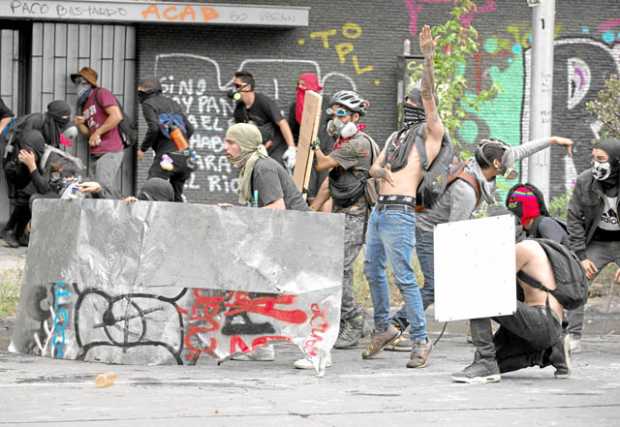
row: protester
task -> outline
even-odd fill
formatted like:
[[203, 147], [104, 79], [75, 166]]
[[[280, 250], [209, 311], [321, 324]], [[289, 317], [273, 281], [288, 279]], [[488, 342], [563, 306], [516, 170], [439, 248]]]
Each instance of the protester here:
[[27, 130], [36, 130], [40, 132], [44, 138], [46, 143], [56, 148], [70, 146], [72, 142], [70, 137], [72, 124], [71, 123], [71, 108], [64, 100], [56, 100], [48, 103], [46, 113], [33, 113], [17, 118], [13, 131], [17, 139], [19, 132]]
[[[228, 129], [225, 136], [225, 147], [226, 155], [234, 166], [239, 169], [239, 204], [270, 209], [308, 211], [309, 209], [291, 177], [281, 165], [268, 155], [259, 130], [254, 124], [238, 123]], [[250, 353], [234, 356], [234, 360], [275, 361], [275, 350], [272, 344], [259, 347]]]
[[255, 92], [255, 79], [251, 73], [244, 71], [239, 71], [234, 74], [233, 88], [228, 95], [237, 101], [234, 112], [234, 123], [248, 123], [256, 125], [259, 129], [262, 137], [262, 141], [271, 157], [290, 171], [294, 168], [296, 157], [296, 151], [295, 142], [288, 123], [282, 116], [276, 103], [264, 94]]
[[544, 238], [552, 240], [568, 246], [568, 233], [565, 225], [549, 215], [542, 193], [533, 184], [517, 184], [508, 191], [506, 199], [506, 206], [512, 213], [518, 217], [528, 237], [535, 238]]
[[312, 147], [315, 151], [315, 167], [318, 172], [329, 171], [328, 186], [328, 193], [320, 192], [310, 206], [315, 210], [324, 203], [326, 198], [331, 197], [333, 201], [333, 213], [345, 213], [344, 260], [343, 287], [341, 309], [341, 321], [339, 335], [334, 348], [343, 349], [356, 347], [362, 337], [364, 326], [364, 312], [360, 305], [355, 302], [353, 291], [353, 265], [364, 243], [364, 237], [369, 207], [365, 191], [368, 174], [372, 161], [372, 153], [376, 151], [374, 141], [363, 131], [364, 126], [358, 123], [360, 119], [367, 111], [369, 104], [354, 91], [337, 91], [331, 98], [327, 112], [332, 118], [327, 124], [327, 132], [337, 140], [330, 155], [325, 155], [315, 140]]
[[[296, 97], [289, 110], [288, 121], [290, 127], [295, 141], [299, 141], [299, 137], [306, 91], [311, 90], [321, 95], [323, 87], [320, 85], [317, 74], [308, 72], [299, 74], [296, 90]], [[327, 179], [328, 171], [318, 172], [313, 166], [308, 184], [307, 193], [307, 200], [310, 205], [316, 196], [322, 183]], [[325, 155], [331, 152], [334, 142], [333, 138], [326, 133], [326, 125], [328, 118], [324, 110], [322, 110], [317, 136], [320, 143], [321, 150]], [[331, 212], [331, 205], [325, 202], [323, 211], [327, 212]]]
[[[620, 267], [620, 226], [618, 212], [620, 181], [620, 140], [608, 138], [596, 143], [592, 151], [592, 167], [579, 174], [568, 208], [567, 222], [569, 234], [569, 246], [577, 254], [589, 279], [594, 280], [600, 271], [611, 262]], [[568, 329], [572, 351], [579, 351], [583, 327], [584, 307], [568, 312]], [[620, 281], [620, 269], [615, 274], [615, 281]]]
[[282, 166], [269, 156], [262, 142], [260, 131], [255, 125], [239, 123], [230, 127], [226, 133], [225, 140], [225, 149], [227, 156], [234, 166], [239, 169], [239, 200], [241, 204], [267, 208], [305, 211], [309, 209], [301, 194], [295, 185], [291, 177]]
[[89, 168], [89, 176], [94, 177], [96, 181], [106, 186], [120, 192], [120, 173], [123, 160], [124, 150], [123, 142], [118, 125], [124, 119], [121, 109], [112, 93], [107, 89], [97, 85], [97, 72], [90, 67], [82, 67], [78, 73], [71, 74], [71, 79], [76, 86], [78, 95], [77, 110], [82, 115], [77, 115], [74, 120], [81, 133], [88, 137], [88, 142], [90, 155]]
[[[145, 80], [138, 87], [138, 99], [142, 106], [143, 113], [147, 126], [147, 131], [137, 155], [139, 160], [143, 160], [145, 152], [150, 148], [154, 149], [155, 157], [148, 173], [149, 178], [158, 177], [169, 180], [175, 192], [175, 201], [183, 202], [183, 188], [186, 181], [190, 176], [192, 171], [189, 147], [187, 143], [194, 132], [194, 128], [187, 118], [179, 104], [170, 98], [163, 95], [160, 83], [156, 80]], [[185, 146], [178, 146], [174, 141], [174, 131], [177, 127], [182, 134], [180, 138], [185, 140]]]
[[20, 132], [15, 154], [4, 165], [7, 181], [11, 184], [13, 204], [14, 208], [3, 231], [3, 238], [9, 247], [28, 246], [28, 235], [26, 231], [26, 226], [31, 219], [30, 197], [37, 193], [44, 194], [49, 192], [49, 185], [38, 163], [45, 151], [45, 140], [40, 131], [28, 129]]
[[[567, 336], [563, 336], [562, 329], [563, 307], [553, 294], [547, 290], [556, 290], [559, 285], [556, 270], [552, 266], [551, 261], [541, 243], [535, 240], [526, 240], [516, 244], [516, 269], [521, 297], [517, 302], [517, 309], [513, 315], [492, 318], [502, 326], [493, 336], [491, 319], [487, 318], [470, 320], [472, 338], [476, 351], [473, 363], [460, 372], [453, 374], [452, 378], [455, 382], [472, 383], [489, 383], [501, 381], [501, 373], [513, 371], [532, 366], [545, 367], [551, 365], [556, 368], [555, 376], [560, 379], [570, 376], [570, 355], [568, 349]], [[542, 285], [546, 290], [540, 289], [535, 283]], [[575, 268], [580, 268], [574, 257]]]
[[[412, 351], [407, 367], [415, 368], [427, 366], [432, 346], [427, 334], [422, 299], [411, 263], [412, 252], [415, 246], [415, 231], [416, 221], [415, 210], [417, 189], [424, 175], [419, 153], [413, 146], [415, 138], [406, 138], [389, 141], [370, 169], [371, 176], [381, 179], [379, 200], [372, 211], [368, 225], [364, 271], [369, 283], [374, 311], [375, 330], [368, 348], [361, 354], [364, 359], [371, 358], [402, 334], [389, 320], [390, 301], [386, 272], [386, 263], [389, 258], [397, 285], [403, 297], [411, 329]], [[439, 153], [445, 131], [437, 110], [434, 91], [433, 62], [436, 41], [432, 38], [430, 27], [425, 25], [419, 37], [420, 48], [425, 60], [421, 88], [422, 106], [416, 105], [418, 112], [416, 123], [410, 131], [422, 135], [418, 130], [418, 126], [424, 126], [424, 144], [428, 161], [432, 163]]]

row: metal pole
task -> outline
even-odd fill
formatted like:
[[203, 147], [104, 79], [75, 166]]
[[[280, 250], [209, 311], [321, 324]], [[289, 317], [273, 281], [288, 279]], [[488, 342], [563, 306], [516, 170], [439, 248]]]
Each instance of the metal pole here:
[[[533, 6], [532, 29], [531, 74], [529, 132], [530, 140], [551, 137], [552, 102], [553, 92], [553, 68], [555, 5], [555, 0], [540, 0], [539, 5]], [[537, 153], [530, 157], [528, 161], [528, 181], [538, 187], [544, 195], [546, 200], [549, 201], [550, 173], [550, 150], [547, 149]]]

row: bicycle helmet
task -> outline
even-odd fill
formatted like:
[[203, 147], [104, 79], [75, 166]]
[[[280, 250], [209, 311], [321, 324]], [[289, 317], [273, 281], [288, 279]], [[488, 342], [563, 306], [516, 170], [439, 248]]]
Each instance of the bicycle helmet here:
[[349, 90], [342, 90], [337, 92], [331, 97], [330, 101], [330, 105], [338, 104], [343, 106], [353, 112], [356, 112], [363, 116], [366, 113], [369, 106], [369, 102], [360, 97], [356, 92]]

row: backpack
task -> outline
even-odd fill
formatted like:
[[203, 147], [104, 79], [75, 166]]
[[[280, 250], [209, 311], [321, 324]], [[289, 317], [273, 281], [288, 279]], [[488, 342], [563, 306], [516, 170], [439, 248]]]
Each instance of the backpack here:
[[162, 133], [167, 139], [171, 139], [170, 132], [172, 128], [179, 128], [186, 137], [187, 135], [187, 130], [185, 124], [184, 118], [182, 113], [175, 113], [172, 112], [168, 113], [159, 113], [159, 128]]
[[426, 209], [430, 209], [446, 190], [450, 166], [453, 162], [454, 156], [454, 151], [448, 134], [444, 133], [441, 143], [441, 148], [435, 159], [429, 163], [427, 156], [425, 145], [425, 126], [418, 126], [415, 130], [415, 145], [420, 158], [421, 165], [425, 173], [418, 187], [416, 197], [416, 211], [422, 211]]
[[546, 239], [532, 239], [540, 244], [549, 259], [557, 286], [555, 290], [549, 290], [537, 280], [522, 271], [517, 273], [517, 277], [532, 287], [551, 293], [565, 309], [572, 310], [578, 308], [586, 303], [588, 292], [588, 280], [579, 260], [576, 254], [563, 245], [552, 240]]
[[[345, 208], [352, 205], [364, 195], [368, 206], [374, 206], [378, 198], [378, 181], [368, 175], [368, 171], [362, 175], [360, 170], [350, 173], [340, 168], [333, 168], [329, 174], [329, 187], [331, 196], [335, 204], [339, 207]], [[370, 165], [379, 154], [379, 149], [375, 141], [368, 134], [360, 133], [369, 143], [370, 147]]]
[[[112, 94], [116, 104], [120, 109], [123, 117], [121, 121], [118, 125], [119, 132], [123, 143], [124, 147], [130, 147], [136, 144], [138, 139], [137, 125], [134, 120], [130, 120], [122, 105], [116, 97], [116, 96]], [[100, 107], [101, 105], [98, 99], [98, 93], [98, 89], [94, 89], [97, 91], [95, 94], [95, 100]]]
[[450, 186], [458, 180], [461, 180], [467, 183], [474, 190], [476, 198], [476, 207], [478, 206], [481, 198], [481, 191], [480, 184], [474, 175], [466, 171], [466, 163], [462, 161], [458, 161], [450, 166], [446, 187], [446, 191]]

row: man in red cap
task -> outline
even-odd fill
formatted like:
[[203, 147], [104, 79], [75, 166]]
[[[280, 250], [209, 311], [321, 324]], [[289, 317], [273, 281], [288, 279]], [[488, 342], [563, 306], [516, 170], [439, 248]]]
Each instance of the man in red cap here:
[[109, 90], [97, 85], [97, 72], [89, 67], [82, 67], [78, 73], [71, 74], [71, 79], [76, 86], [78, 98], [75, 122], [82, 134], [88, 137], [88, 143], [90, 148], [89, 175], [93, 176], [95, 180], [103, 185], [120, 191], [120, 170], [123, 158], [123, 143], [118, 124], [123, 120], [123, 115], [115, 97]]

